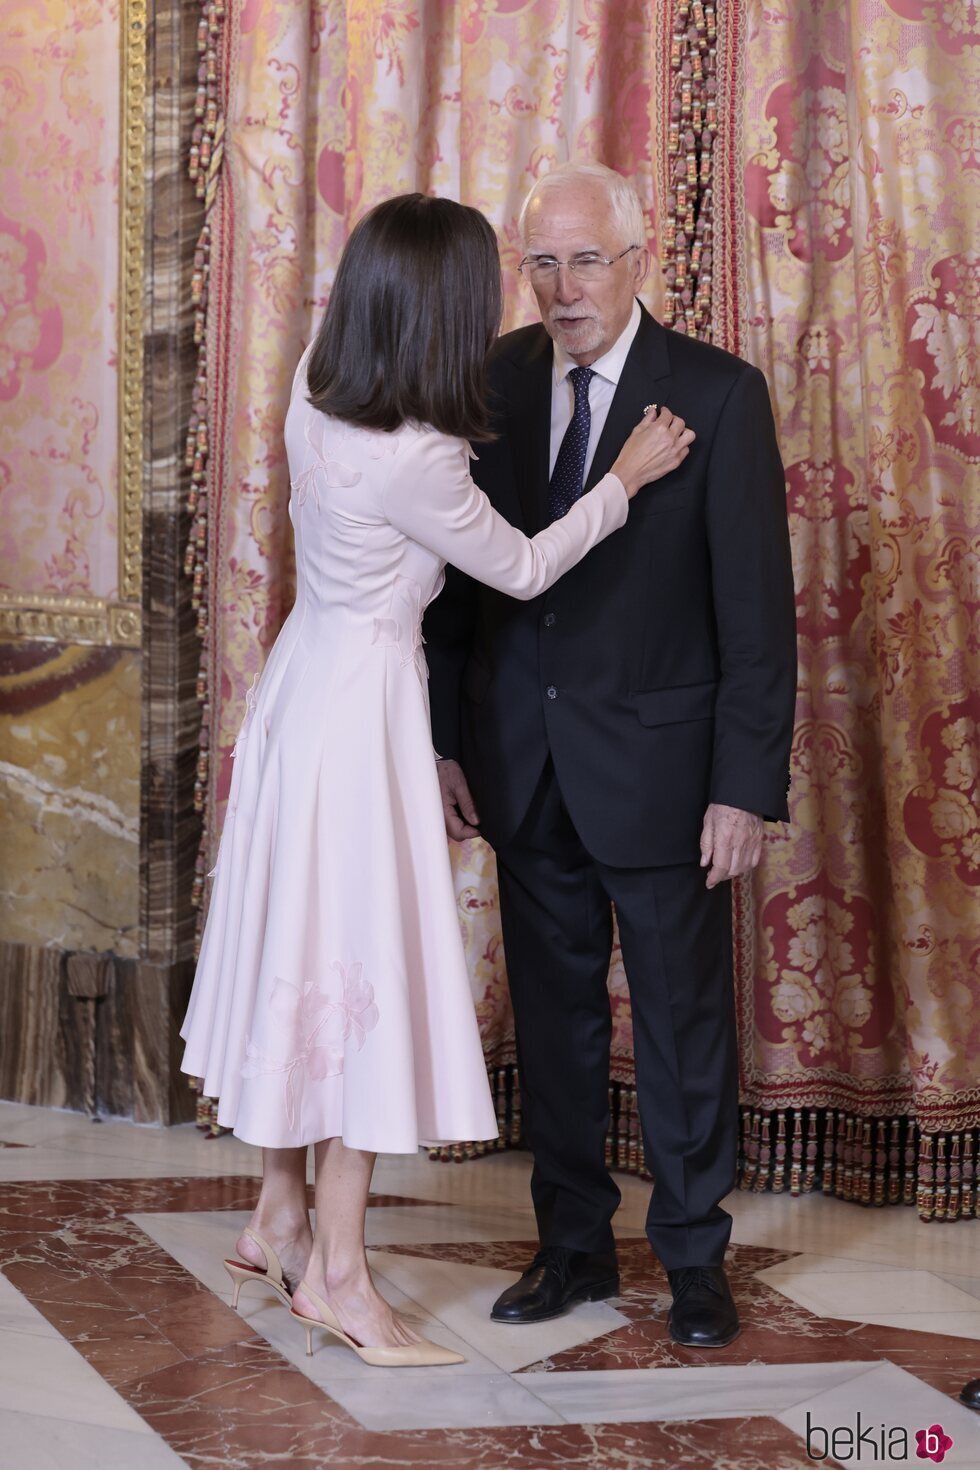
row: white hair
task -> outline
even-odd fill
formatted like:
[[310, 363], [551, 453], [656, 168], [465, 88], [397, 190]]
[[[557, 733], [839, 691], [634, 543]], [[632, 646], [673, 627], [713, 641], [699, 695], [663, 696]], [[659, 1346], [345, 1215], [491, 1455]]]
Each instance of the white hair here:
[[611, 216], [624, 246], [646, 246], [646, 228], [643, 209], [639, 198], [632, 184], [615, 170], [596, 162], [568, 162], [558, 166], [536, 181], [525, 198], [518, 217], [518, 230], [522, 242], [526, 244], [527, 215], [531, 204], [545, 194], [575, 183], [599, 183], [607, 192]]

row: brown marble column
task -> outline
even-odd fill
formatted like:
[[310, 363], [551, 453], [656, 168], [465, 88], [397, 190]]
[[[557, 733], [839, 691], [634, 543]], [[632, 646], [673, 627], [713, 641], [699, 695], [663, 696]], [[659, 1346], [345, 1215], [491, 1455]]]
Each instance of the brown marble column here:
[[144, 571], [143, 710], [141, 759], [140, 964], [134, 978], [134, 1060], [132, 1116], [173, 1120], [193, 1115], [193, 1095], [179, 1070], [179, 1030], [192, 980], [195, 915], [190, 898], [201, 826], [192, 804], [201, 710], [195, 692], [199, 653], [183, 560], [190, 523], [185, 511], [190, 477], [183, 456], [197, 361], [190, 286], [194, 252], [204, 212], [186, 172], [199, 61], [196, 43], [199, 9], [176, 0], [151, 0], [148, 51], [145, 262], [144, 501]]

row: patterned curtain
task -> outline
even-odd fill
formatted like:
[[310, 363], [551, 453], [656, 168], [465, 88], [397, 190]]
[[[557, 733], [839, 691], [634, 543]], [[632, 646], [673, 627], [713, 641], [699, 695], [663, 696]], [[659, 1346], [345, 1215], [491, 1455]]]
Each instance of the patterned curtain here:
[[786, 470], [794, 552], [801, 657], [791, 827], [771, 835], [762, 871], [739, 912], [741, 1040], [748, 1182], [798, 1185], [822, 1171], [825, 1189], [873, 1203], [916, 1197], [923, 1216], [951, 1217], [977, 1209], [974, 1164], [980, 1093], [980, 827], [977, 808], [980, 501], [976, 468], [980, 458], [980, 188], [980, 126], [975, 109], [979, 8], [965, 0], [824, 1], [786, 14], [757, 2], [748, 7], [744, 101], [746, 352], [770, 377]]
[[[323, 308], [348, 228], [374, 202], [408, 188], [447, 194], [482, 208], [498, 231], [507, 288], [505, 328], [534, 318], [516, 275], [518, 206], [533, 179], [565, 158], [601, 158], [637, 184], [660, 267], [647, 304], [668, 323], [751, 357], [770, 375], [786, 464], [800, 599], [802, 669], [792, 827], [770, 833], [763, 870], [736, 895], [744, 1115], [743, 1184], [884, 1200], [919, 1193], [923, 1214], [973, 1211], [973, 1133], [980, 1119], [977, 870], [975, 657], [976, 500], [966, 474], [976, 459], [976, 221], [969, 216], [979, 141], [962, 105], [976, 7], [963, 0], [827, 0], [787, 11], [751, 0], [466, 0], [320, 0], [309, 8], [280, 0], [204, 3], [199, 133], [192, 163], [212, 205], [200, 256], [200, 407], [187, 446], [195, 467], [197, 516], [188, 559], [200, 601], [204, 726], [199, 788], [207, 829], [199, 887], [216, 845], [243, 696], [274, 638], [292, 596], [281, 427], [293, 367]], [[520, 1122], [491, 853], [477, 841], [454, 852], [459, 907], [505, 1140], [518, 1141]], [[612, 1162], [640, 1170], [628, 1001], [617, 947], [610, 978], [614, 1014]]]
[[[198, 863], [197, 896], [204, 899], [230, 780], [230, 756], [246, 692], [283, 620], [292, 596], [282, 426], [293, 368], [326, 303], [340, 251], [353, 223], [367, 208], [394, 193], [414, 189], [449, 195], [481, 208], [498, 231], [506, 290], [505, 328], [535, 319], [533, 300], [518, 276], [517, 212], [534, 178], [568, 157], [599, 157], [632, 178], [644, 202], [650, 240], [659, 241], [664, 207], [653, 180], [664, 177], [670, 109], [653, 101], [673, 94], [668, 79], [680, 66], [670, 14], [655, 14], [649, 0], [569, 5], [563, 0], [417, 4], [404, 0], [297, 5], [288, 0], [248, 0], [225, 9], [219, 0], [202, 0], [201, 83], [191, 169], [210, 205], [194, 283], [201, 354], [198, 410], [188, 436], [195, 515], [186, 568], [194, 576], [203, 652], [199, 689], [204, 715], [197, 796], [207, 830]], [[453, 851], [458, 895], [487, 1053], [500, 1093], [503, 1132], [510, 1140], [519, 1137], [519, 1103], [513, 1085], [512, 1029], [502, 962], [492, 853], [478, 841]], [[646, 300], [651, 309], [697, 329], [710, 305], [691, 294], [686, 240], [669, 246], [681, 261], [681, 280], [668, 290], [657, 276]], [[617, 951], [612, 974], [617, 1082], [632, 1081], [632, 1038], [625, 982]], [[702, 84], [717, 34], [712, 6], [701, 7], [697, 61]], [[214, 1113], [204, 1101], [199, 1116], [208, 1125]], [[681, 186], [693, 208], [694, 186]]]

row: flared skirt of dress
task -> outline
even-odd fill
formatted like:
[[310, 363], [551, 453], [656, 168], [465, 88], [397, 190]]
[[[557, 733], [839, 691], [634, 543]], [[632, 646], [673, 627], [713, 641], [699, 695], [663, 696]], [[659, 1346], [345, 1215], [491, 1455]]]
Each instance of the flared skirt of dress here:
[[422, 1142], [496, 1138], [497, 1133], [458, 920], [425, 697], [415, 663], [403, 661], [397, 649], [335, 639], [328, 655], [286, 624], [249, 704], [237, 745], [231, 790], [198, 968], [182, 1036], [187, 1041], [182, 1070], [202, 1078], [206, 1095], [219, 1098], [218, 1122], [249, 1143], [286, 1148], [338, 1136], [350, 1147], [379, 1152], [414, 1152]]

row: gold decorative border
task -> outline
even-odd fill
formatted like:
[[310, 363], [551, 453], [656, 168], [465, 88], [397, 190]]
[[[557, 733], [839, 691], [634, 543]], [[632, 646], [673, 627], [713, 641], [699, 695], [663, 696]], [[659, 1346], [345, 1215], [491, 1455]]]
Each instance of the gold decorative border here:
[[118, 436], [119, 450], [119, 602], [141, 604], [142, 594], [143, 377], [145, 158], [145, 110], [147, 67], [147, 0], [125, 0], [121, 14], [120, 224]]
[[139, 607], [110, 603], [103, 599], [40, 594], [21, 594], [6, 592], [0, 599], [0, 642], [26, 642], [47, 641], [83, 645], [107, 645], [137, 648], [141, 646], [141, 611]]
[[121, 58], [118, 337], [118, 600], [47, 593], [0, 592], [0, 641], [43, 641], [135, 647], [141, 646], [143, 463], [143, 380], [144, 262], [147, 0], [123, 0], [120, 23]]

